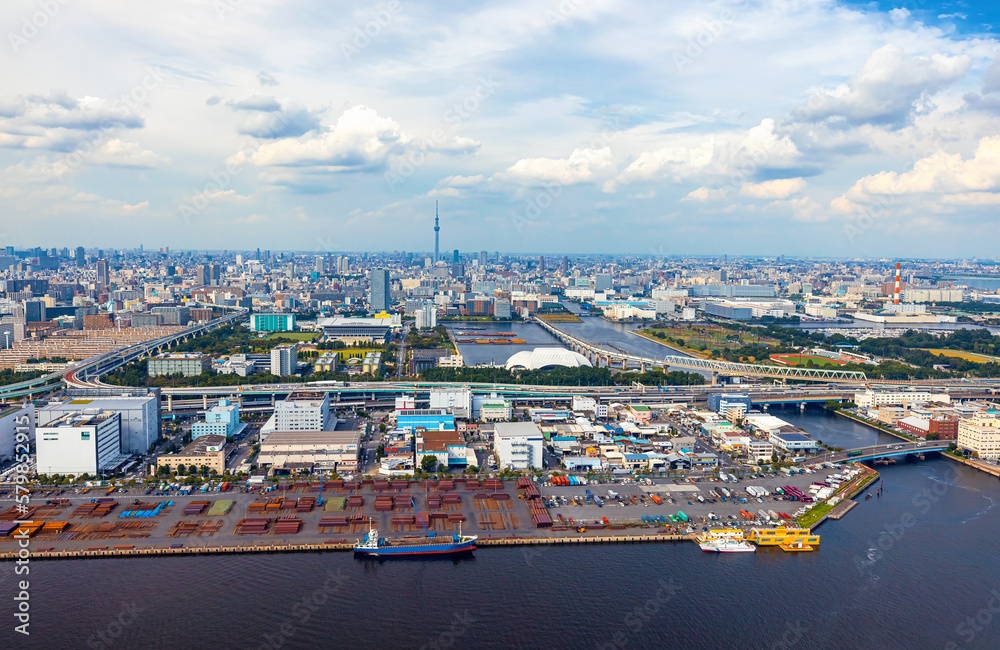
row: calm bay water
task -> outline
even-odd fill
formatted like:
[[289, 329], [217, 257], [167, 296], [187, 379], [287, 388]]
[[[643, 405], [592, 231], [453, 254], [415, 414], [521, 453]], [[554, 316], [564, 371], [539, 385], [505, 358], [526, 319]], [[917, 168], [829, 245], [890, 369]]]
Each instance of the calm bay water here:
[[[994, 648], [1000, 645], [1000, 602], [1000, 567], [996, 560], [996, 541], [1000, 535], [1000, 481], [943, 459], [880, 468], [884, 495], [862, 502], [844, 520], [821, 525], [821, 550], [796, 556], [774, 551], [720, 556], [702, 553], [691, 543], [675, 544], [481, 549], [467, 560], [369, 561], [338, 553], [38, 562], [31, 566], [32, 636], [7, 636], [12, 647], [251, 648], [373, 647], [378, 648], [655, 648]], [[867, 444], [880, 435], [818, 409], [772, 411], [833, 444]], [[13, 573], [2, 572], [6, 600], [12, 612]]]

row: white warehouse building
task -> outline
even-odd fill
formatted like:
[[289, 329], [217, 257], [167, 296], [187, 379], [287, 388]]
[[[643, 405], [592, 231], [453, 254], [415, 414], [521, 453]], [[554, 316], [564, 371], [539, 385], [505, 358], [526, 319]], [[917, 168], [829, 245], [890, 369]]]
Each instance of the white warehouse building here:
[[498, 460], [499, 467], [517, 470], [541, 469], [543, 465], [542, 458], [543, 436], [540, 430], [533, 422], [518, 422], [516, 423], [496, 423], [495, 428], [493, 443]]
[[39, 426], [36, 431], [37, 470], [39, 474], [69, 474], [78, 476], [85, 473], [95, 475], [102, 471], [114, 469], [122, 459], [121, 438], [121, 414], [115, 411], [96, 411], [92, 413], [67, 413], [44, 426]]

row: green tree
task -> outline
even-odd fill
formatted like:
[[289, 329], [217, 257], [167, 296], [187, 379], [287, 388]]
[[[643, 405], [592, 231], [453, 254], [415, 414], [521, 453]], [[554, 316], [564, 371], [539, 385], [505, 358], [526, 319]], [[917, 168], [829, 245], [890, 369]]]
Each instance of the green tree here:
[[423, 472], [427, 473], [431, 473], [437, 468], [438, 464], [438, 460], [436, 456], [432, 455], [428, 455], [423, 457], [421, 461], [421, 468]]

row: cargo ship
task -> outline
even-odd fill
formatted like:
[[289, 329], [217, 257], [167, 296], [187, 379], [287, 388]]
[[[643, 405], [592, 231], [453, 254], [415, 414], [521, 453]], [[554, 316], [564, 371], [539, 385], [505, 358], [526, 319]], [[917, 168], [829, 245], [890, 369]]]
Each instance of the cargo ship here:
[[757, 548], [745, 541], [743, 531], [734, 529], [717, 529], [710, 530], [700, 535], [695, 538], [702, 550], [708, 552], [730, 553], [741, 552], [755, 552]]
[[460, 533], [454, 534], [449, 538], [426, 537], [418, 538], [392, 539], [380, 537], [377, 529], [371, 528], [363, 539], [358, 540], [353, 549], [356, 554], [375, 556], [406, 556], [450, 554], [475, 551], [477, 536], [465, 536]]

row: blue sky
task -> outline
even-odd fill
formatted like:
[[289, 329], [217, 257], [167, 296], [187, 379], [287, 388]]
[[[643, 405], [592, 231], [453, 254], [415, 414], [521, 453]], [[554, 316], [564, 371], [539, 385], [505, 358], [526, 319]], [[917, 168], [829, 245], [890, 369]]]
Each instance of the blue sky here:
[[39, 1], [9, 0], [0, 5], [0, 215], [0, 240], [15, 245], [278, 249], [317, 251], [430, 249], [435, 200], [441, 203], [443, 249], [524, 252], [969, 257], [1000, 257], [995, 217], [1000, 201], [1000, 9], [988, 3], [869, 3], [804, 0], [685, 3], [594, 0], [483, 2], [321, 2], [309, 0], [181, 0], [165, 3], [55, 1], [44, 16]]

